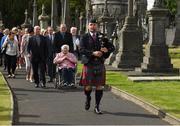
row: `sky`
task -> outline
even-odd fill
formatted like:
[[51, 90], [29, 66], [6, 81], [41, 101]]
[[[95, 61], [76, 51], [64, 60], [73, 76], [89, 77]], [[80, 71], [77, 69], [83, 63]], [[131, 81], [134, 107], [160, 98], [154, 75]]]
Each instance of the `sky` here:
[[147, 8], [148, 10], [152, 8], [154, 1], [155, 0], [148, 0], [148, 7]]

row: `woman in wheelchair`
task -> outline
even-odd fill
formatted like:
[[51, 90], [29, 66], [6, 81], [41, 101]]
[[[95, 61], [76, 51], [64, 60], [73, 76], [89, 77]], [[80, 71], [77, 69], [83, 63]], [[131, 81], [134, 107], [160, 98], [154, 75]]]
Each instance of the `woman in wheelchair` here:
[[76, 56], [72, 53], [69, 52], [69, 46], [67, 45], [63, 45], [61, 48], [61, 52], [59, 53], [57, 53], [56, 57], [55, 57], [53, 62], [55, 63], [53, 64], [57, 64], [58, 70], [62, 79], [63, 83], [63, 86], [74, 86], [74, 78], [75, 70], [77, 62]]

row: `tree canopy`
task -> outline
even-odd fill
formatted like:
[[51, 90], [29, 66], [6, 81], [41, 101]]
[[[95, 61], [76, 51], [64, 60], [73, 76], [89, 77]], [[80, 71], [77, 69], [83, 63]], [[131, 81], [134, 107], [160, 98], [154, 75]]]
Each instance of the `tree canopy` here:
[[174, 15], [177, 13], [177, 5], [176, 0], [165, 0], [165, 4], [168, 9], [169, 9], [171, 14]]
[[[0, 0], [0, 11], [2, 12], [3, 22], [5, 26], [11, 28], [11, 27], [21, 25], [24, 21], [25, 17], [24, 13], [26, 8], [28, 11], [29, 17], [32, 21], [33, 5], [33, 1], [35, 0], [9, 0], [3, 1], [5, 0]], [[80, 12], [84, 12], [85, 10], [85, 0], [69, 0], [70, 4], [70, 13], [72, 22], [75, 20]], [[51, 12], [51, 0], [37, 0], [38, 15], [42, 14], [41, 13], [41, 8], [43, 3], [44, 4], [46, 13], [47, 14], [50, 16]], [[177, 7], [176, 0], [165, 0], [165, 3], [167, 7], [170, 11], [172, 15], [175, 15], [177, 12]], [[58, 6], [58, 12], [62, 11], [61, 10], [60, 6]], [[56, 0], [59, 2], [58, 5], [60, 5], [60, 1], [61, 0]], [[59, 20], [60, 18], [60, 12], [59, 15]]]
[[[32, 21], [33, 5], [33, 1], [35, 0], [9, 0], [3, 1], [5, 0], [0, 0], [0, 10], [2, 13], [3, 22], [5, 26], [6, 27], [10, 28], [14, 26], [19, 26], [24, 23], [25, 17], [24, 13], [26, 8], [28, 11], [28, 16]], [[69, 0], [70, 2], [70, 14], [72, 18], [76, 18], [77, 14], [75, 13], [79, 12], [78, 13], [85, 10], [85, 0]], [[51, 12], [51, 0], [37, 0], [38, 15], [40, 15], [42, 10], [41, 9], [43, 3], [45, 6], [46, 15], [47, 13], [50, 17]], [[58, 12], [60, 12], [60, 8], [61, 9], [58, 5]], [[58, 4], [59, 6], [60, 1], [61, 0], [57, 0]], [[58, 14], [59, 16], [60, 19], [60, 14]]]

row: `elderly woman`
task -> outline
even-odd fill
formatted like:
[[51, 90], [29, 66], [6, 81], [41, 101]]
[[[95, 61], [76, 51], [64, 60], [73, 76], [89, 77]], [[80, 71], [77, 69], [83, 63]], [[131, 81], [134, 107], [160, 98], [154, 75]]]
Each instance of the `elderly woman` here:
[[56, 55], [56, 57], [55, 57], [53, 62], [58, 65], [59, 70], [60, 70], [63, 81], [64, 86], [74, 86], [73, 79], [74, 79], [73, 75], [76, 65], [77, 61], [76, 56], [72, 53], [69, 52], [69, 46], [67, 45], [63, 45], [61, 48], [61, 52]]

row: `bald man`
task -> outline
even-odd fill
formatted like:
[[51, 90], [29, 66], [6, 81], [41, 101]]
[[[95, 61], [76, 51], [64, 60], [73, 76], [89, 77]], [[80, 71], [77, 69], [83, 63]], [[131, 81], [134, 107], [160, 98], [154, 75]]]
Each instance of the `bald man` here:
[[[33, 71], [33, 75], [36, 89], [37, 88], [37, 86], [38, 88], [40, 83], [42, 88], [46, 87], [45, 70], [46, 66], [47, 54], [47, 42], [45, 37], [39, 34], [41, 30], [39, 26], [35, 26], [34, 29], [34, 34], [29, 40], [28, 48], [27, 49], [29, 56], [30, 58], [31, 56], [31, 60]], [[40, 69], [40, 73], [39, 75], [39, 71]]]

